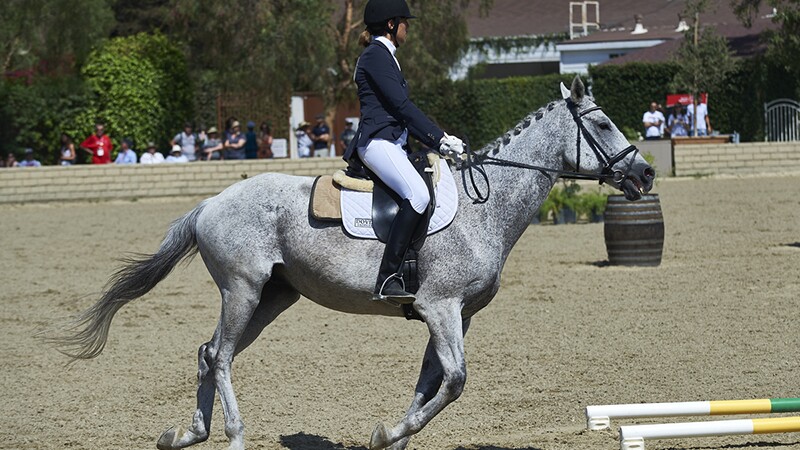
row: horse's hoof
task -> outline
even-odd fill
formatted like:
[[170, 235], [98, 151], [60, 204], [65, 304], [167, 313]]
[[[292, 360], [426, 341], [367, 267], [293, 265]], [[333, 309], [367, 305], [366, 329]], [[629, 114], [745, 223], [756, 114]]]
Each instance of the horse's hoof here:
[[390, 444], [389, 440], [388, 431], [383, 423], [378, 423], [375, 428], [372, 434], [370, 442], [369, 450], [378, 450], [386, 448]]
[[178, 427], [171, 427], [163, 433], [159, 438], [157, 442], [157, 449], [162, 450], [173, 450], [181, 448], [178, 444], [178, 442], [183, 435], [185, 431]]

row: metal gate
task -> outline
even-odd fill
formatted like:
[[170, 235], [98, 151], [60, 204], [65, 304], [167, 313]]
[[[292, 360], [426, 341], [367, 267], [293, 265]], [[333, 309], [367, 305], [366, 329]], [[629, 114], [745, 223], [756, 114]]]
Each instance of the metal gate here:
[[772, 142], [796, 141], [800, 140], [800, 103], [790, 99], [777, 99], [765, 104], [765, 140]]

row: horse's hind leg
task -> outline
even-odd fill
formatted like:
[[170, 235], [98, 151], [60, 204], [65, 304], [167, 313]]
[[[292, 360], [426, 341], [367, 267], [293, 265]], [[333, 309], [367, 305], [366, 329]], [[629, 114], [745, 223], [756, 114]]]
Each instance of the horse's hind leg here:
[[[162, 435], [158, 442], [157, 447], [162, 450], [183, 448], [206, 440], [209, 434], [216, 386], [213, 372], [214, 356], [217, 352], [215, 342], [219, 342], [219, 335], [222, 323], [221, 321], [212, 340], [200, 346], [198, 353], [198, 375], [197, 408], [193, 417], [192, 423], [189, 429], [171, 428]], [[287, 309], [297, 301], [300, 294], [287, 285], [272, 281], [263, 286], [261, 299], [236, 346], [235, 354], [240, 353], [256, 339], [264, 328], [269, 324], [281, 313]]]

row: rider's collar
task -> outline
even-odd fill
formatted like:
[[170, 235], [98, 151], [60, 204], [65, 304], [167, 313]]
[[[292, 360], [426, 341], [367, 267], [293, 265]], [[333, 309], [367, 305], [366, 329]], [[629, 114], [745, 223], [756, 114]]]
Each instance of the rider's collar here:
[[389, 50], [395, 61], [397, 65], [398, 69], [400, 69], [399, 63], [395, 55], [397, 48], [391, 40], [383, 36], [373, 36], [373, 40], [377, 40], [382, 44]]

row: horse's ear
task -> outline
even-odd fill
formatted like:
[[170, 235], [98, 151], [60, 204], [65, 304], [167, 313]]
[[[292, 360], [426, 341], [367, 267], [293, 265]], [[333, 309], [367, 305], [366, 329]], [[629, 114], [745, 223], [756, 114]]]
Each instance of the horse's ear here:
[[580, 77], [576, 75], [573, 81], [571, 88], [571, 97], [572, 101], [576, 104], [580, 104], [585, 96], [585, 87]]
[[569, 99], [571, 95], [571, 91], [567, 88], [563, 82], [560, 82], [560, 88], [563, 100]]

